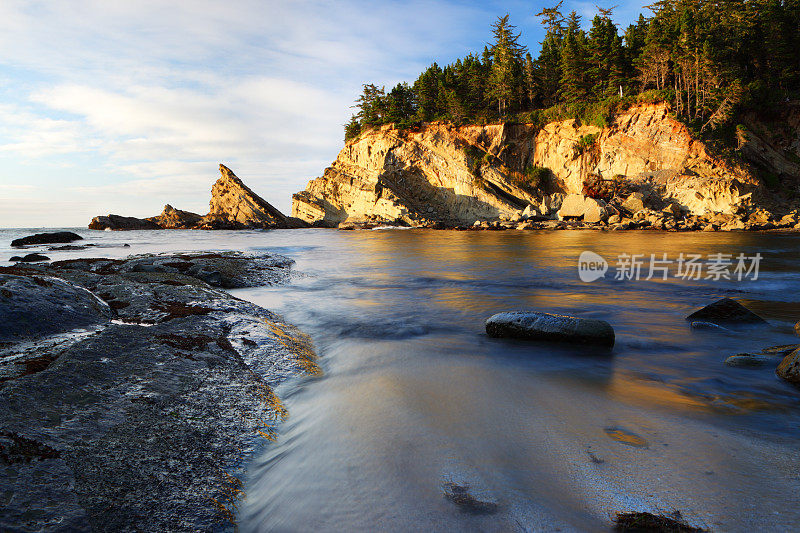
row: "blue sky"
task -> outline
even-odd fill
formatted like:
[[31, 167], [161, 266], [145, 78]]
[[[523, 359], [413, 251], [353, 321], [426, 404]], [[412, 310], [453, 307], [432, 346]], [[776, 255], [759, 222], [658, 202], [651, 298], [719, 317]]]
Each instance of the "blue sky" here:
[[[534, 14], [552, 1], [468, 2], [458, 0], [394, 2], [340, 0], [287, 2], [255, 1], [87, 1], [53, 2], [4, 0], [0, 4], [0, 227], [85, 226], [93, 215], [110, 213], [144, 217], [158, 214], [165, 204], [206, 214], [211, 186], [218, 176], [217, 163], [225, 162], [254, 190], [288, 215], [292, 195], [331, 163], [342, 146], [342, 127], [363, 82], [389, 86], [412, 79], [433, 60], [445, 64], [472, 51], [480, 51], [489, 39], [489, 24], [505, 12], [524, 34], [522, 40], [536, 55], [543, 32]], [[644, 2], [599, 2], [602, 7], [618, 4], [615, 19], [623, 27], [638, 17]], [[564, 1], [564, 12], [575, 8], [589, 24], [596, 3]]]

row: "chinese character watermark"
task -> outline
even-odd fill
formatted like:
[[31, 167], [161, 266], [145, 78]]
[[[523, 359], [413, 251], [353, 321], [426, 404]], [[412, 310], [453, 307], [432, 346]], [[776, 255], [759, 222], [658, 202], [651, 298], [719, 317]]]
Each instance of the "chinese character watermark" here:
[[[667, 253], [655, 254], [633, 254], [623, 253], [618, 255], [615, 262], [613, 280], [666, 280], [671, 277], [686, 280], [705, 280], [718, 281], [722, 280], [741, 281], [748, 280], [757, 281], [759, 274], [759, 268], [762, 257], [760, 253], [749, 256], [741, 252], [737, 255], [721, 253], [708, 254], [705, 258], [702, 254], [680, 253], [676, 258], [670, 258]], [[595, 252], [583, 251], [578, 259], [578, 273], [581, 281], [589, 283], [605, 277], [611, 268], [606, 260]]]

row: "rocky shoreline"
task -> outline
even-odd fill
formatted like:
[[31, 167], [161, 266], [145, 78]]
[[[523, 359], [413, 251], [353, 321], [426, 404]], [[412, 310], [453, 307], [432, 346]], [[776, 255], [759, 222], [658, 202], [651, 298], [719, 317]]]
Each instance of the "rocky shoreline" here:
[[293, 376], [320, 374], [310, 339], [272, 312], [234, 297], [221, 289], [281, 283], [287, 279], [292, 261], [276, 255], [251, 256], [233, 252], [133, 256], [126, 259], [79, 259], [0, 268], [0, 308], [4, 325], [0, 335], [0, 441], [0, 528], [4, 531], [198, 531], [234, 529], [237, 502], [242, 498], [243, 463], [252, 450], [272, 439], [286, 412], [273, 388]]

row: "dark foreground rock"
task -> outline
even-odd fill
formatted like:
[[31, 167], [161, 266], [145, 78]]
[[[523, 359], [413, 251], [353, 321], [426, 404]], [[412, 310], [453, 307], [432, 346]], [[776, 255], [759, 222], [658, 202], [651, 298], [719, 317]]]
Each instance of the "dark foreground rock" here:
[[45, 233], [40, 233], [14, 240], [10, 243], [12, 247], [19, 247], [31, 245], [63, 243], [67, 243], [83, 239], [82, 237], [72, 232], [49, 232]]
[[[249, 258], [241, 254], [186, 254], [137, 257], [126, 260], [84, 260], [1, 268], [0, 316], [7, 317], [19, 312], [42, 319], [33, 325], [18, 317], [13, 336], [4, 329], [0, 345], [0, 530], [131, 531], [203, 531], [232, 529], [236, 505], [242, 495], [243, 459], [260, 444], [274, 437], [276, 426], [287, 414], [272, 388], [291, 376], [319, 373], [309, 339], [271, 312], [221, 291], [202, 279], [213, 265], [231, 285], [242, 286], [285, 280], [290, 260], [274, 257]], [[72, 314], [64, 313], [66, 303], [72, 304]]]
[[800, 349], [796, 349], [784, 357], [784, 358], [777, 368], [777, 375], [783, 379], [791, 383], [800, 384]]
[[508, 337], [535, 340], [597, 345], [607, 347], [613, 347], [615, 340], [614, 329], [605, 321], [544, 313], [532, 312], [507, 312], [494, 315], [485, 321], [486, 333], [492, 337]]
[[15, 262], [19, 262], [28, 263], [35, 262], [48, 261], [51, 259], [44, 255], [36, 253], [31, 253], [24, 256], [12, 256], [8, 261]]
[[656, 515], [646, 512], [636, 512], [618, 513], [614, 519], [615, 525], [615, 531], [621, 532], [638, 533], [648, 532], [653, 533], [704, 533], [708, 530], [689, 525], [681, 521], [681, 513], [677, 511], [672, 516]]
[[723, 298], [687, 316], [686, 320], [691, 322], [700, 321], [726, 326], [739, 325], [767, 325], [765, 320], [731, 298]]
[[132, 217], [128, 217], [112, 214], [105, 216], [98, 216], [93, 218], [89, 224], [88, 229], [99, 230], [125, 231], [130, 230], [152, 230], [163, 229], [156, 223], [151, 220]]

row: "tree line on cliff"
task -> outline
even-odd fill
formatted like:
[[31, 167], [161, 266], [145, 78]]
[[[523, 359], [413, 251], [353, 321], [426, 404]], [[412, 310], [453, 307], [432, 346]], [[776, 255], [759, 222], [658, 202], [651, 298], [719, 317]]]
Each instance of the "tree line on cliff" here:
[[800, 95], [800, 0], [659, 0], [648, 7], [652, 16], [641, 16], [621, 33], [613, 20], [613, 10], [599, 8], [587, 32], [583, 29], [581, 17], [574, 11], [564, 16], [561, 2], [537, 13], [546, 31], [538, 57], [533, 58], [506, 14], [492, 24], [492, 42], [479, 54], [470, 54], [442, 68], [435, 62], [411, 84], [401, 83], [389, 90], [367, 83], [355, 104], [357, 112], [345, 126], [345, 141], [358, 136], [363, 130], [391, 122], [405, 128], [419, 122], [448, 121], [457, 124], [482, 124], [503, 121], [543, 123], [564, 118], [581, 118], [602, 127], [616, 109], [640, 101], [669, 101], [676, 116], [700, 133], [721, 136], [733, 133], [736, 116], [748, 109], [767, 109]]

